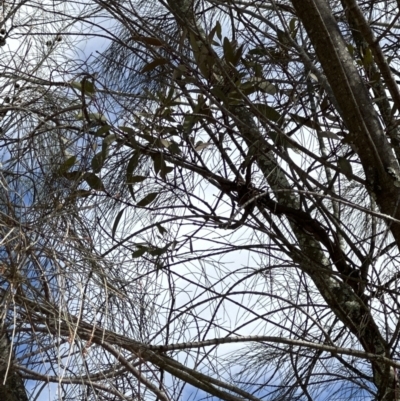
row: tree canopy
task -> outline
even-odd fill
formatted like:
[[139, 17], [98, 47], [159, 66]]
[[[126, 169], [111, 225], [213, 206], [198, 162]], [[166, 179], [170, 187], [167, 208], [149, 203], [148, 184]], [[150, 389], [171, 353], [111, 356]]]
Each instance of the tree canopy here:
[[167, 401], [212, 398], [228, 401], [357, 399], [398, 400], [399, 337], [400, 157], [399, 25], [400, 2], [392, 0], [255, 0], [83, 1], [27, 1], [3, 2], [0, 26], [0, 162], [0, 297], [0, 399], [15, 401], [52, 399], [73, 400], [148, 400]]

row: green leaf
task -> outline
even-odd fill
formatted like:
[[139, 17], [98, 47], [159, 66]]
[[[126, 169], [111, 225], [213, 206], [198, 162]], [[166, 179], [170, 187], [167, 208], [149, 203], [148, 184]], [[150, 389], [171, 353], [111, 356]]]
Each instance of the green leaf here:
[[164, 264], [161, 260], [157, 260], [155, 264], [155, 267], [157, 271], [162, 270], [164, 268]]
[[228, 102], [226, 95], [222, 89], [218, 86], [215, 86], [211, 88], [211, 92], [216, 98], [221, 100], [224, 104], [227, 104]]
[[128, 178], [127, 179], [127, 184], [133, 184], [141, 182], [142, 182], [148, 177], [142, 176], [132, 176]]
[[111, 143], [116, 139], [116, 135], [112, 134], [105, 137], [102, 144], [102, 151], [96, 154], [93, 158], [91, 164], [92, 168], [95, 173], [99, 172], [103, 167], [105, 161], [108, 155], [108, 150], [110, 143]]
[[164, 227], [159, 224], [157, 224], [157, 227], [161, 235], [163, 235], [167, 233], [167, 231]]
[[244, 45], [242, 43], [234, 52], [234, 59], [233, 63], [236, 67], [238, 65], [241, 59], [242, 58]]
[[341, 156], [341, 157], [338, 158], [338, 164], [343, 174], [347, 176], [349, 178], [352, 174], [352, 167], [350, 162], [346, 158]]
[[167, 64], [169, 63], [167, 59], [163, 58], [158, 58], [153, 61], [147, 64], [142, 68], [141, 73], [143, 73], [151, 71], [155, 69], [156, 67]]
[[127, 183], [129, 179], [130, 179], [137, 167], [139, 162], [140, 153], [138, 151], [134, 151], [136, 152], [133, 152], [132, 156], [127, 166], [126, 177]]
[[81, 82], [74, 81], [70, 83], [71, 86], [76, 89], [81, 90], [82, 90], [82, 87]]
[[77, 182], [81, 181], [81, 180], [85, 173], [84, 173], [81, 171], [73, 171], [71, 172], [66, 172], [62, 174], [63, 177], [69, 180], [73, 181], [77, 181]]
[[355, 50], [354, 46], [350, 44], [347, 44], [347, 48], [352, 58], [354, 56]]
[[240, 89], [246, 94], [250, 94], [256, 92], [254, 91], [260, 90], [265, 93], [267, 93], [271, 95], [275, 95], [277, 92], [277, 88], [267, 80], [257, 77], [252, 77], [249, 81], [245, 82]]
[[93, 158], [91, 164], [92, 168], [95, 173], [99, 172], [101, 170], [108, 155], [108, 150], [109, 144], [113, 142], [116, 138], [117, 137], [113, 134], [112, 134], [105, 137], [102, 144], [102, 151], [96, 154]]
[[[91, 122], [95, 122], [102, 123], [106, 122], [107, 120], [105, 116], [99, 113], [89, 113], [87, 116]], [[86, 120], [86, 115], [84, 115], [81, 111], [76, 117], [78, 121]]]
[[117, 136], [115, 134], [112, 134], [108, 135], [104, 138], [103, 143], [103, 148], [104, 146], [108, 147], [108, 145], [109, 145], [117, 139]]
[[280, 43], [281, 44], [285, 46], [290, 44], [290, 41], [286, 32], [281, 30], [278, 27], [277, 29], [277, 36]]
[[336, 134], [332, 132], [328, 131], [318, 131], [318, 135], [321, 137], [325, 137], [326, 138], [340, 140], [340, 137]]
[[257, 48], [250, 49], [248, 52], [249, 55], [266, 56], [268, 55], [268, 50], [264, 48], [260, 47], [255, 47]]
[[189, 134], [191, 133], [192, 129], [196, 123], [198, 118], [198, 117], [192, 114], [189, 113], [185, 115], [183, 124], [183, 128], [184, 134], [188, 135]]
[[171, 142], [165, 139], [160, 139], [161, 144], [165, 147], [168, 148], [171, 144]]
[[105, 191], [104, 190], [104, 186], [100, 178], [93, 173], [85, 173], [84, 178], [84, 179], [93, 190]]
[[266, 81], [261, 81], [258, 85], [259, 88], [264, 92], [271, 95], [275, 95], [277, 92], [277, 90], [275, 86], [268, 81], [264, 80]]
[[89, 119], [92, 120], [103, 122], [105, 122], [107, 121], [106, 117], [102, 114], [98, 113], [90, 113], [89, 115]]
[[210, 144], [212, 143], [206, 142], [205, 143], [201, 141], [196, 144], [195, 151], [199, 152], [200, 151], [212, 145]]
[[171, 144], [168, 148], [169, 151], [173, 154], [177, 154], [177, 155], [181, 154], [181, 149], [180, 149], [178, 144], [175, 142], [173, 140]]
[[135, 195], [134, 193], [133, 186], [132, 184], [128, 184], [128, 189], [131, 195], [133, 200], [136, 201]]
[[73, 192], [68, 198], [88, 197], [88, 196], [92, 195], [92, 192], [87, 190], [81, 190], [81, 189]]
[[77, 159], [76, 156], [72, 156], [70, 157], [64, 161], [64, 162], [58, 169], [56, 174], [63, 175], [72, 167], [73, 167], [76, 162]]
[[80, 82], [73, 81], [71, 84], [72, 87], [84, 92], [85, 94], [92, 95], [96, 92], [96, 89], [94, 83], [89, 80], [85, 79]]
[[105, 159], [103, 150], [101, 151], [94, 155], [94, 156], [92, 159], [91, 164], [93, 171], [96, 173], [100, 172], [104, 164]]
[[117, 215], [112, 228], [112, 239], [114, 239], [116, 230], [118, 226], [120, 220], [126, 208], [123, 208]]
[[189, 37], [190, 43], [192, 48], [193, 54], [196, 64], [203, 75], [205, 77], [208, 79], [210, 74], [211, 69], [207, 66], [207, 50], [204, 45], [200, 47], [195, 35], [191, 32], [190, 31]]
[[153, 160], [154, 166], [154, 170], [156, 174], [156, 175], [166, 167], [166, 165], [162, 154], [156, 154], [151, 156]]
[[292, 18], [290, 21], [289, 25], [290, 37], [291, 35], [292, 39], [296, 39], [295, 38], [297, 34], [298, 28], [297, 20], [296, 18]]
[[256, 104], [258, 103], [254, 104], [254, 105], [260, 113], [269, 119], [275, 122], [278, 122], [282, 117], [279, 112], [278, 112], [273, 108], [265, 104]]
[[110, 131], [111, 127], [107, 125], [104, 125], [96, 131], [95, 136], [103, 137], [105, 133], [108, 133]]
[[221, 25], [219, 21], [217, 21], [215, 27], [217, 36], [219, 39], [220, 41], [222, 38], [222, 33], [221, 35], [222, 29]]
[[297, 19], [296, 18], [292, 18], [289, 23], [289, 29], [291, 33], [295, 30], [296, 26]]
[[233, 47], [231, 43], [227, 37], [224, 37], [223, 43], [223, 47], [224, 57], [227, 62], [236, 65], [235, 62], [235, 52]]
[[136, 36], [132, 36], [132, 40], [138, 41], [151, 46], [162, 46], [163, 44], [163, 42], [159, 39], [155, 37]]
[[136, 132], [133, 128], [124, 126], [119, 126], [119, 128], [120, 130], [129, 134], [133, 136], [137, 133]]
[[159, 256], [163, 254], [168, 251], [168, 246], [164, 246], [166, 247], [160, 248], [156, 247], [149, 250], [148, 253], [153, 256]]
[[136, 206], [139, 207], [143, 207], [148, 205], [156, 199], [159, 194], [160, 193], [149, 193], [149, 194], [139, 201]]
[[268, 133], [268, 134], [271, 138], [273, 141], [275, 145], [284, 147], [285, 148], [291, 148], [295, 149], [295, 148], [289, 141], [286, 135], [282, 134], [272, 130], [271, 129]]
[[96, 91], [96, 89], [94, 83], [89, 80], [86, 79], [86, 80], [81, 81], [84, 82], [83, 85], [83, 89], [84, 93], [86, 93], [90, 95], [94, 94]]
[[291, 113], [288, 114], [298, 123], [302, 126], [304, 126], [308, 127], [312, 129], [320, 130], [321, 128], [318, 122], [313, 121], [311, 118], [307, 118]]
[[142, 256], [147, 252], [147, 248], [140, 248], [138, 249], [132, 253], [132, 257], [135, 258], [141, 257]]
[[373, 62], [373, 57], [371, 49], [369, 47], [367, 48], [366, 49], [362, 60], [365, 67], [366, 67], [370, 66]]

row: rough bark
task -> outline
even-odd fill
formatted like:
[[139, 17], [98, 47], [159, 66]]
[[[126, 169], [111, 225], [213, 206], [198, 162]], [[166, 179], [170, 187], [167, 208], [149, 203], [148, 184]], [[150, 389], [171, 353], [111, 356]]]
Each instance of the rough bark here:
[[[350, 133], [352, 142], [364, 168], [368, 189], [375, 198], [382, 212], [399, 220], [400, 216], [399, 200], [400, 196], [399, 188], [394, 185], [395, 179], [387, 172], [391, 168], [398, 174], [399, 168], [392, 149], [381, 125], [366, 88], [354, 64], [338, 26], [332, 14], [328, 4], [325, 0], [292, 0], [293, 5], [306, 29], [317, 54], [318, 58], [342, 112], [342, 116]], [[341, 319], [353, 332], [359, 339], [365, 350], [383, 355], [390, 356], [390, 352], [375, 323], [360, 300], [349, 290], [347, 300], [342, 296], [346, 293], [342, 289], [336, 288], [331, 293], [337, 293], [338, 305], [333, 308]], [[381, 363], [372, 362], [374, 372], [375, 382], [380, 392], [380, 399], [387, 400], [394, 400], [396, 392], [393, 385], [396, 381], [393, 370]], [[398, 245], [400, 245], [400, 224], [391, 224], [390, 229]], [[325, 290], [324, 295], [328, 302], [329, 292]], [[345, 307], [351, 304], [353, 310]]]

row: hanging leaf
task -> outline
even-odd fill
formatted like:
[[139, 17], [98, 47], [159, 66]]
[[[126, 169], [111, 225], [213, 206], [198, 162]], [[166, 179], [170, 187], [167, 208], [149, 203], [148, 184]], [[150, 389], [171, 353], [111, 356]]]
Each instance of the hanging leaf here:
[[321, 137], [325, 137], [326, 138], [340, 140], [340, 137], [336, 134], [332, 132], [328, 131], [318, 131], [318, 135]]
[[196, 151], [200, 151], [210, 146], [211, 144], [207, 142], [206, 143], [200, 142], [196, 145], [195, 149]]
[[164, 268], [164, 264], [161, 260], [157, 260], [155, 264], [155, 267], [157, 271], [156, 276], [157, 278], [158, 276], [158, 271], [162, 270]]
[[81, 90], [82, 88], [81, 82], [74, 81], [70, 83], [71, 87], [72, 87], [76, 89]]
[[178, 144], [176, 142], [172, 141], [171, 145], [168, 148], [169, 151], [173, 154], [181, 154], [181, 151]]
[[290, 40], [287, 33], [286, 32], [281, 30], [282, 29], [277, 28], [277, 36], [280, 44], [286, 46], [290, 45]]
[[135, 195], [134, 193], [133, 186], [132, 184], [128, 184], [128, 189], [130, 193], [133, 200], [136, 201]]
[[91, 120], [103, 122], [106, 122], [107, 120], [105, 116], [99, 113], [90, 113], [89, 115], [89, 119]]
[[106, 147], [107, 149], [109, 145], [117, 139], [117, 136], [113, 134], [109, 134], [111, 135], [108, 135], [104, 138], [103, 143], [103, 148]]
[[136, 206], [139, 207], [143, 207], [148, 205], [156, 199], [159, 194], [160, 193], [149, 193], [148, 195], [143, 198], [143, 199], [138, 202]]
[[94, 83], [91, 81], [86, 79], [86, 80], [81, 81], [83, 82], [83, 92], [86, 94], [93, 95], [96, 91], [96, 89]]
[[217, 21], [215, 27], [217, 36], [219, 39], [220, 41], [222, 38], [222, 29], [221, 25], [219, 21]]
[[153, 256], [159, 256], [167, 252], [168, 248], [169, 245], [164, 246], [166, 247], [161, 248], [155, 247], [149, 250], [148, 253]]
[[242, 58], [243, 54], [244, 45], [243, 44], [239, 46], [235, 51], [234, 59], [234, 63], [232, 63], [236, 66], [238, 65]]
[[107, 125], [104, 125], [96, 131], [95, 136], [103, 137], [104, 135], [105, 134], [109, 132], [111, 128], [111, 127]]
[[106, 122], [107, 120], [105, 116], [99, 113], [90, 113], [86, 115], [84, 115], [81, 111], [76, 117], [78, 121], [88, 120], [86, 119], [88, 118], [91, 123], [95, 123], [102, 124]]
[[165, 165], [164, 158], [163, 160], [163, 156], [160, 152], [159, 154], [151, 155], [152, 159], [153, 159], [154, 169], [156, 175], [160, 172]]
[[171, 142], [165, 139], [160, 139], [162, 145], [166, 147], [167, 149], [171, 144]]
[[[163, 171], [164, 176], [165, 175], [172, 172], [174, 169], [174, 167], [166, 166]], [[165, 177], [166, 176], [162, 177], [165, 178]]]
[[158, 58], [153, 61], [147, 64], [142, 68], [141, 73], [143, 73], [151, 71], [155, 69], [156, 67], [167, 64], [169, 63], [167, 59], [163, 58]]
[[132, 36], [132, 40], [133, 40], [144, 43], [145, 44], [153, 46], [163, 46], [163, 42], [159, 39], [154, 37], [136, 36]]
[[350, 44], [346, 44], [348, 45], [346, 46], [352, 58], [354, 56], [355, 50], [354, 46]]
[[120, 220], [126, 208], [123, 208], [117, 215], [112, 228], [112, 239], [114, 239], [116, 230], [118, 226]]
[[158, 231], [159, 231], [162, 236], [167, 233], [167, 231], [164, 227], [159, 224], [157, 224]]
[[229, 103], [228, 102], [226, 95], [219, 85], [211, 88], [211, 92], [213, 95], [214, 96], [225, 104]]
[[59, 175], [63, 175], [72, 167], [73, 167], [76, 162], [77, 159], [76, 156], [72, 156], [65, 160], [65, 162], [58, 168], [57, 173]]
[[339, 157], [338, 160], [338, 164], [343, 174], [347, 176], [349, 178], [352, 174], [352, 168], [351, 164], [348, 159], [347, 159], [344, 157]]
[[84, 179], [93, 190], [104, 191], [104, 186], [100, 178], [93, 173], [85, 173], [84, 178]]
[[366, 67], [370, 66], [373, 62], [373, 57], [371, 49], [369, 48], [370, 47], [366, 48], [364, 56], [362, 60], [365, 67]]
[[277, 111], [273, 108], [265, 104], [254, 104], [258, 111], [267, 118], [275, 122], [278, 122], [282, 117], [278, 111]]
[[93, 82], [87, 79], [84, 79], [80, 82], [73, 81], [70, 84], [72, 87], [84, 92], [84, 93], [88, 95], [92, 95], [97, 91]]
[[92, 159], [91, 164], [93, 171], [93, 172], [98, 173], [102, 168], [104, 164], [105, 159], [104, 152], [102, 151], [95, 154], [95, 155]]
[[147, 252], [147, 248], [140, 248], [138, 249], [132, 253], [132, 257], [134, 258], [138, 258], [142, 256]]
[[138, 151], [134, 151], [136, 152], [133, 152], [132, 156], [129, 162], [128, 162], [126, 174], [126, 181], [128, 182], [131, 177], [136, 169], [138, 165], [139, 161], [140, 154]]
[[207, 78], [208, 80], [210, 73], [211, 69], [210, 68], [207, 64], [207, 49], [203, 44], [198, 42], [196, 36], [191, 32], [190, 31], [189, 37], [190, 43], [192, 48], [193, 54], [196, 64], [203, 76]]
[[63, 177], [69, 180], [78, 182], [81, 181], [81, 180], [85, 174], [84, 172], [80, 171], [73, 171], [71, 172], [66, 172], [62, 174]]
[[254, 77], [254, 80], [259, 81], [258, 85], [257, 86], [259, 89], [265, 93], [272, 95], [275, 95], [277, 92], [277, 88], [272, 84], [269, 81]]
[[321, 128], [318, 122], [313, 121], [311, 118], [307, 117], [307, 118], [291, 113], [288, 114], [297, 122], [302, 126], [304, 126], [308, 127], [312, 129], [320, 130]]
[[289, 23], [289, 30], [292, 37], [293, 38], [295, 37], [297, 29], [296, 30], [297, 20], [296, 18], [292, 18]]
[[271, 138], [276, 146], [281, 146], [287, 149], [287, 148], [296, 149], [294, 145], [289, 141], [287, 136], [285, 135], [272, 130], [271, 129], [268, 133], [268, 134]]
[[266, 49], [262, 47], [255, 47], [257, 48], [250, 49], [248, 52], [249, 55], [254, 56], [267, 56], [268, 54], [268, 49]]
[[133, 184], [141, 182], [142, 182], [148, 177], [142, 176], [132, 176], [127, 179], [127, 184]]
[[124, 126], [119, 126], [118, 128], [122, 131], [127, 133], [133, 136], [137, 133], [136, 132], [133, 128]]
[[330, 104], [330, 102], [328, 96], [325, 96], [322, 100], [320, 105], [321, 111], [322, 111], [324, 115], [325, 114], [327, 109], [329, 108]]
[[223, 47], [224, 57], [226, 61], [226, 62], [231, 63], [234, 65], [235, 65], [235, 52], [233, 47], [231, 43], [227, 37], [225, 37], [223, 41]]
[[68, 199], [71, 199], [81, 197], [87, 197], [93, 194], [91, 193], [93, 192], [86, 190], [76, 190], [68, 196]]

